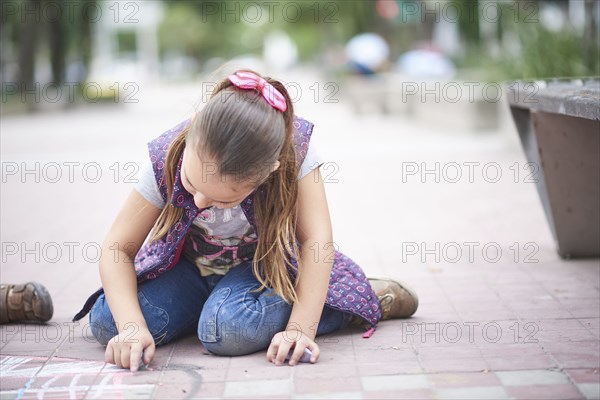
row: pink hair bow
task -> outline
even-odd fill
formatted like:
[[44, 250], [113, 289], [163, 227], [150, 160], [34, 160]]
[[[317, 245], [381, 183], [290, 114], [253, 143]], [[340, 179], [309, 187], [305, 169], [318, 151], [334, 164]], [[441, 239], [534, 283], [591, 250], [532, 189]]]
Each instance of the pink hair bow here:
[[242, 89], [257, 89], [271, 106], [283, 112], [287, 109], [285, 97], [276, 89], [263, 78], [251, 72], [242, 71], [238, 71], [228, 77], [232, 84]]

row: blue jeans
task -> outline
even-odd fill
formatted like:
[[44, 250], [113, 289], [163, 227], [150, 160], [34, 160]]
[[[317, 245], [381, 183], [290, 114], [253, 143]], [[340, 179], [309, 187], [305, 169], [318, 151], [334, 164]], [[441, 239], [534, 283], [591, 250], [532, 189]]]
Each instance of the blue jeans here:
[[[168, 343], [175, 339], [197, 332], [199, 339], [207, 350], [214, 354], [226, 356], [245, 355], [268, 348], [274, 334], [285, 329], [293, 307], [270, 289], [254, 292], [260, 285], [252, 272], [252, 262], [245, 262], [233, 268], [225, 275], [213, 275], [202, 277], [197, 267], [182, 256], [180, 261], [170, 270], [157, 278], [138, 284], [138, 298], [144, 318], [157, 346]], [[102, 294], [95, 303], [89, 314], [91, 332], [100, 343], [106, 345], [110, 339], [119, 334], [104, 294]], [[332, 308], [325, 305], [315, 335], [321, 335], [339, 330], [347, 326], [352, 315]]]

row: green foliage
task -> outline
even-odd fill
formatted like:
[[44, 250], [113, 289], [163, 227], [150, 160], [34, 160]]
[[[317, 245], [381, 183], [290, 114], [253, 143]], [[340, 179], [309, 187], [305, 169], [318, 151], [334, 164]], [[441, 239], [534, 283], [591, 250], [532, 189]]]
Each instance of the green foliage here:
[[[196, 58], [201, 62], [212, 57], [228, 58], [247, 53], [259, 54], [262, 52], [263, 40], [270, 31], [276, 30], [285, 31], [297, 44], [300, 58], [304, 60], [315, 60], [325, 44], [339, 42], [344, 43], [351, 37], [358, 33], [377, 29], [373, 1], [338, 0], [325, 2], [315, 1], [242, 2], [236, 0], [212, 1], [201, 1], [174, 0], [166, 3], [165, 17], [159, 29], [161, 54], [173, 50]], [[256, 5], [263, 5], [260, 21], [256, 18]]]
[[458, 11], [458, 21], [457, 21], [459, 33], [466, 43], [473, 45], [477, 45], [480, 39], [479, 32], [479, 21], [478, 0], [452, 0], [451, 2], [453, 6], [455, 6]]
[[177, 51], [183, 54], [201, 59], [203, 54], [217, 41], [211, 39], [211, 31], [196, 14], [196, 11], [191, 2], [172, 3], [174, 4], [167, 8], [165, 16], [159, 28], [159, 45], [162, 53], [166, 50], [173, 51]]
[[466, 43], [464, 55], [455, 60], [458, 67], [467, 69], [475, 68], [483, 72], [482, 79], [490, 81], [501, 81], [521, 79], [536, 79], [565, 77], [600, 76], [599, 45], [598, 37], [593, 35], [588, 43], [572, 26], [568, 24], [558, 31], [549, 30], [539, 21], [537, 13], [532, 13], [531, 7], [516, 12], [515, 7], [522, 7], [523, 3], [503, 3], [502, 18], [497, 25], [498, 29], [497, 34], [501, 44], [500, 54], [492, 55], [483, 40], [479, 43]]
[[135, 53], [137, 46], [135, 33], [131, 31], [123, 31], [117, 33], [118, 52], [122, 54]]
[[594, 46], [596, 57], [590, 58], [587, 63], [582, 38], [570, 29], [565, 29], [555, 32], [545, 29], [541, 24], [522, 26], [519, 32], [519, 37], [522, 49], [518, 57], [504, 57], [499, 61], [498, 66], [509, 79], [524, 79], [558, 77], [568, 77], [592, 75], [598, 75], [598, 44], [597, 39]]

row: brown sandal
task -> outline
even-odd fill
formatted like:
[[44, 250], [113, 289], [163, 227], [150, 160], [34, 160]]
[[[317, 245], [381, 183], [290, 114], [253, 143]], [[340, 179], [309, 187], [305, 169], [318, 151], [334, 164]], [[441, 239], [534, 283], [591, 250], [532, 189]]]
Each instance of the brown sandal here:
[[53, 306], [51, 297], [48, 291], [42, 284], [35, 282], [28, 282], [24, 284], [0, 284], [0, 324], [6, 323], [27, 321], [44, 322], [50, 320], [53, 314]]

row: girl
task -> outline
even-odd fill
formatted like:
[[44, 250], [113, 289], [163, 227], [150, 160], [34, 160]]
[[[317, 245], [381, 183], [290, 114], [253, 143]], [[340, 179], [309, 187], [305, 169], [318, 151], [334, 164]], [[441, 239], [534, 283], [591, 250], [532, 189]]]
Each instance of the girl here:
[[128, 198], [105, 239], [99, 265], [103, 287], [91, 296], [73, 321], [81, 319], [88, 311], [92, 334], [106, 347], [106, 362], [137, 370], [141, 358], [145, 365], [152, 360], [156, 346], [195, 332], [206, 349], [213, 354], [230, 356], [247, 354], [266, 349], [269, 361], [281, 366], [290, 354], [289, 365], [295, 365], [306, 352], [314, 364], [321, 353], [314, 336], [336, 331], [350, 324], [367, 325], [366, 337], [371, 336], [379, 319], [407, 317], [417, 311], [417, 295], [405, 285], [391, 280], [368, 280], [358, 265], [335, 249], [325, 192], [318, 166], [320, 162], [310, 142], [313, 124], [294, 115], [292, 103], [283, 83], [247, 70], [240, 70], [221, 81], [203, 110], [149, 142], [150, 165]]

